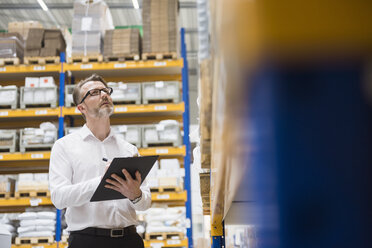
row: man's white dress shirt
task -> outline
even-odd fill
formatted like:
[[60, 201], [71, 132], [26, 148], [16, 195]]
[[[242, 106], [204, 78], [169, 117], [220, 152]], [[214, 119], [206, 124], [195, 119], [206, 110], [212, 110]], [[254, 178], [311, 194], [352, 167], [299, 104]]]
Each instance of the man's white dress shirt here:
[[111, 160], [116, 157], [131, 157], [139, 155], [136, 147], [127, 142], [121, 137], [110, 132], [109, 136], [103, 141], [97, 139], [85, 124], [80, 130], [70, 134], [56, 141], [52, 149], [50, 160], [49, 175], [49, 184], [51, 195], [51, 199], [56, 208], [61, 209], [67, 208], [65, 217], [68, 226], [67, 230], [72, 231], [81, 230], [88, 227], [113, 228], [124, 227], [137, 224], [136, 214], [135, 210], [143, 211], [149, 208], [151, 204], [151, 194], [148, 186], [145, 180], [140, 187], [142, 191], [142, 199], [134, 205], [129, 199], [114, 200], [98, 202], [90, 202], [90, 199], [98, 186], [105, 171], [106, 162], [101, 159], [104, 158]]

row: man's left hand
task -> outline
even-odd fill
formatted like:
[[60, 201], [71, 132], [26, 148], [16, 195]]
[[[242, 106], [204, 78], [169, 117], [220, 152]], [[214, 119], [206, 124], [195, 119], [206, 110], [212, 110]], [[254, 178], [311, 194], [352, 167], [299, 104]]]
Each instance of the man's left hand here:
[[126, 179], [125, 180], [121, 177], [115, 174], [110, 175], [114, 179], [107, 179], [106, 182], [110, 184], [105, 185], [106, 188], [109, 188], [117, 191], [128, 198], [128, 199], [133, 200], [141, 196], [142, 192], [140, 189], [141, 181], [141, 177], [140, 173], [136, 170], [135, 177], [136, 177], [134, 180], [127, 170], [123, 169], [122, 171]]

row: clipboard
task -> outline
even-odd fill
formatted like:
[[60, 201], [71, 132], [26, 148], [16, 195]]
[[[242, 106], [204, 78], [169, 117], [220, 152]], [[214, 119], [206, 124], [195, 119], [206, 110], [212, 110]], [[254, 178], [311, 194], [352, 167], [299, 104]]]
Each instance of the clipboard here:
[[128, 197], [126, 197], [120, 193], [114, 190], [103, 187], [107, 184], [106, 179], [110, 179], [113, 173], [125, 179], [125, 177], [122, 172], [123, 169], [126, 169], [133, 178], [135, 178], [135, 172], [138, 171], [140, 172], [142, 181], [143, 182], [153, 166], [157, 160], [159, 156], [144, 156], [142, 157], [122, 157], [114, 158], [102, 179], [99, 185], [90, 200], [90, 202], [94, 202], [110, 200], [124, 199]]

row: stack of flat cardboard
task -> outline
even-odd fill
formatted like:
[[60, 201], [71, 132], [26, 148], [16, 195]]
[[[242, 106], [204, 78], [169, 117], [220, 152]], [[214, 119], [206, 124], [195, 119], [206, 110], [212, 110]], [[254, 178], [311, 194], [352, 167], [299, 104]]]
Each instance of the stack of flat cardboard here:
[[0, 33], [0, 58], [14, 58], [18, 57], [18, 58], [22, 59], [24, 54], [24, 42], [22, 36], [18, 33]]
[[104, 44], [104, 57], [124, 57], [128, 55], [140, 55], [140, 35], [138, 29], [116, 29], [114, 30], [107, 30], [105, 35]]
[[143, 53], [165, 53], [178, 52], [178, 0], [143, 0], [143, 10], [142, 14], [143, 22]]
[[61, 31], [58, 29], [45, 29], [39, 28], [37, 29], [30, 29], [26, 43], [25, 57], [31, 57], [38, 56], [42, 57], [53, 56], [59, 56], [60, 52], [65, 52], [66, 44]]
[[74, 10], [72, 25], [72, 56], [84, 56], [97, 55], [101, 54], [102, 48], [102, 38], [106, 29], [108, 25], [107, 14], [109, 10], [107, 4], [103, 1], [74, 1]]
[[25, 41], [28, 37], [28, 35], [29, 29], [34, 28], [43, 28], [42, 24], [41, 24], [37, 21], [26, 21], [24, 22], [9, 22], [8, 25], [8, 32], [11, 33], [16, 32], [22, 35], [22, 36]]

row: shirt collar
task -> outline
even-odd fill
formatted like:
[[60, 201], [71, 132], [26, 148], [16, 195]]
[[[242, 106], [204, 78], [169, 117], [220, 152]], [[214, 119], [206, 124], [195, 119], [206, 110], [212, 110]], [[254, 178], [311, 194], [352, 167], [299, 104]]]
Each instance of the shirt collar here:
[[[87, 126], [85, 123], [84, 125], [80, 130], [80, 134], [83, 139], [85, 139], [89, 136], [91, 136], [95, 138], [96, 138], [95, 136]], [[109, 134], [104, 141], [112, 137], [114, 137], [114, 134], [112, 128], [110, 128], [110, 132]]]

